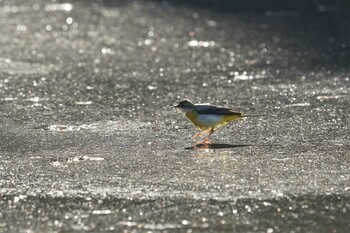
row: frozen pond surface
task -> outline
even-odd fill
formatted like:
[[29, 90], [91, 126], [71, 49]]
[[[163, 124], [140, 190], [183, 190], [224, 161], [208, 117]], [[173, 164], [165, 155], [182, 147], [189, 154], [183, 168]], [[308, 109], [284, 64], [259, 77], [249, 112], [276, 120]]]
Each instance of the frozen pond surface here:
[[[75, 1], [71, 2], [34, 0], [24, 1], [0, 1], [0, 170], [0, 232], [87, 232], [115, 231], [134, 232], [345, 232], [350, 228], [350, 135], [349, 131], [350, 53], [350, 18], [340, 6], [318, 6], [314, 11], [294, 10], [252, 12], [244, 10], [232, 11], [220, 8], [198, 7], [179, 1], [162, 2], [158, 1]], [[197, 132], [185, 117], [170, 107], [183, 98], [232, 107], [247, 113], [275, 114], [277, 118], [254, 118], [241, 120], [223, 128], [213, 135], [214, 145], [209, 149], [194, 150], [191, 136]]]

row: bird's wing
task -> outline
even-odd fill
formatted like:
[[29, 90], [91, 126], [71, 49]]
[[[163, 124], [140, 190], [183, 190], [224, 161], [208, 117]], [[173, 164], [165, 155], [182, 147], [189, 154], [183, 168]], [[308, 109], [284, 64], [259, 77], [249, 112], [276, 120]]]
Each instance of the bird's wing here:
[[195, 111], [199, 114], [212, 114], [229, 115], [236, 115], [240, 116], [241, 114], [242, 113], [236, 112], [234, 110], [222, 107], [215, 106], [211, 105], [196, 105], [195, 107]]

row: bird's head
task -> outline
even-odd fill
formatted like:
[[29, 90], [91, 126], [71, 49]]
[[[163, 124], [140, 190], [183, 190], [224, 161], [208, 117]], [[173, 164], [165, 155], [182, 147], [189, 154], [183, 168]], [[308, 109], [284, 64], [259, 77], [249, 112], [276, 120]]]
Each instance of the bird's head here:
[[190, 101], [186, 99], [185, 100], [181, 100], [178, 104], [179, 105], [174, 106], [174, 107], [179, 109], [184, 112], [187, 112], [193, 110], [194, 106], [194, 104]]

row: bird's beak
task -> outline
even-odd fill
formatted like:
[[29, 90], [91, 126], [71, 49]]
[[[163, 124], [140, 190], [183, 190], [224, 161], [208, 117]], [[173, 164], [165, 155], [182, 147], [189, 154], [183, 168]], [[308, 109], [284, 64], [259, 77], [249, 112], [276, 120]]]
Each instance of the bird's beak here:
[[179, 108], [179, 106], [177, 105], [171, 107], [175, 108]]

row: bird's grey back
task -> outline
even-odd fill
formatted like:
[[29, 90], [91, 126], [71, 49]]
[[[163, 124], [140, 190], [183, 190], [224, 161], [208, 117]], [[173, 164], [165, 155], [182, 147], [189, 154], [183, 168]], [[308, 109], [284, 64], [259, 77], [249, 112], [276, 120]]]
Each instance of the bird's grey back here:
[[229, 115], [241, 115], [241, 113], [233, 111], [232, 109], [224, 108], [225, 107], [220, 107], [212, 105], [196, 104], [195, 107], [195, 111], [199, 114], [212, 114]]

